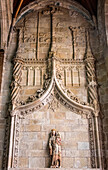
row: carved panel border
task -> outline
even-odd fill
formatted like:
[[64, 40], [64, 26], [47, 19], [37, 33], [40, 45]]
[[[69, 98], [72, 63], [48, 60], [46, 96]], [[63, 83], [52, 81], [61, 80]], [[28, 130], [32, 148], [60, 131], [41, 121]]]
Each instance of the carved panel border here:
[[18, 162], [19, 148], [19, 140], [20, 126], [20, 120], [18, 116], [16, 114], [15, 118], [15, 122], [14, 133], [14, 142], [13, 146], [14, 144], [13, 151], [13, 159], [12, 166], [13, 168], [17, 168]]
[[88, 125], [89, 135], [90, 147], [91, 161], [91, 166], [92, 168], [96, 168], [96, 152], [95, 154], [96, 151], [95, 144], [94, 140], [95, 142], [95, 139], [93, 127], [93, 117], [90, 116], [88, 119]]

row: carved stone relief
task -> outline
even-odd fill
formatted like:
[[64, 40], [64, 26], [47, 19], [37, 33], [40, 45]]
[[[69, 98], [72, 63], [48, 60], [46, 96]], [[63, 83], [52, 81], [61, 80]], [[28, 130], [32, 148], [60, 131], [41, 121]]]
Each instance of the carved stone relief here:
[[[93, 122], [96, 115], [97, 117], [100, 110], [98, 99], [94, 57], [88, 52], [91, 52], [89, 41], [89, 36], [86, 32], [86, 28], [76, 25], [74, 27], [70, 26], [75, 22], [70, 23], [69, 19], [76, 18], [80, 15], [75, 11], [71, 11], [66, 12], [67, 17], [63, 18], [64, 9], [58, 8], [54, 6], [50, 6], [35, 13], [36, 24], [32, 26], [30, 34], [27, 33], [29, 29], [28, 24], [29, 19], [25, 18], [23, 22], [23, 26], [21, 26], [19, 36], [19, 46], [14, 59], [13, 78], [11, 86], [11, 98], [12, 110], [10, 114], [14, 119], [14, 126], [11, 125], [15, 134], [12, 148], [13, 150], [12, 160], [11, 164], [12, 168], [17, 168], [18, 154], [20, 119], [24, 118], [35, 111], [39, 110], [48, 104], [48, 109], [56, 113], [56, 109], [60, 107], [59, 106], [60, 102], [66, 108], [75, 113], [85, 117], [88, 121], [90, 143], [91, 161], [91, 165], [94, 169], [98, 161], [98, 156], [96, 150], [96, 144], [97, 136], [96, 136]], [[44, 25], [46, 21], [47, 25]], [[69, 40], [69, 36], [71, 37]]]
[[51, 135], [49, 141], [49, 145], [51, 160], [51, 166], [49, 167], [54, 168], [61, 168], [61, 140], [60, 133], [55, 130], [57, 129], [52, 129], [51, 131]]
[[87, 31], [87, 52], [85, 61], [86, 63], [86, 72], [87, 76], [86, 79], [87, 77], [88, 89], [88, 99], [89, 103], [93, 105], [95, 109], [95, 114], [98, 115], [100, 111], [99, 101], [98, 100], [97, 85], [96, 77], [95, 64], [95, 59], [91, 51], [90, 42], [89, 31]]

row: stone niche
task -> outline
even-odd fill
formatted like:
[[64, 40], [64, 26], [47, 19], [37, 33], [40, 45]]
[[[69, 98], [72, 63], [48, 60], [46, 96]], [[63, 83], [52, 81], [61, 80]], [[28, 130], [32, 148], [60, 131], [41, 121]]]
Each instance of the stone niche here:
[[51, 129], [55, 128], [55, 129], [59, 131], [61, 135], [62, 145], [62, 168], [90, 168], [90, 148], [89, 144], [88, 125], [88, 120], [81, 117], [82, 116], [74, 113], [75, 112], [70, 111], [67, 109], [56, 100], [55, 100], [53, 104], [56, 102], [57, 106], [57, 108], [52, 108], [54, 107], [49, 104], [48, 104], [40, 110], [31, 114], [26, 116], [25, 119], [20, 120], [19, 146], [18, 167], [21, 168], [49, 168], [51, 164], [49, 153], [49, 151], [48, 142]]
[[[96, 53], [97, 45], [96, 39], [97, 34], [89, 14], [85, 14], [82, 8], [76, 5], [79, 10], [74, 12], [75, 7], [70, 6], [72, 2], [71, 3], [62, 1], [59, 7], [51, 3], [46, 5], [46, 0], [41, 2], [39, 1], [38, 5], [34, 5], [29, 12], [21, 15], [16, 23], [15, 27], [18, 32], [16, 56], [13, 59], [14, 66], [13, 67], [13, 77], [11, 87], [11, 100], [12, 102], [10, 116], [11, 114], [11, 128], [9, 152], [8, 164], [8, 168], [19, 168], [24, 170], [24, 168], [30, 169], [35, 168], [49, 168], [51, 164], [49, 153], [48, 142], [51, 129], [55, 128], [56, 130], [60, 132], [62, 141], [62, 168], [82, 168], [86, 169], [91, 168], [99, 168], [99, 156], [98, 148], [99, 144], [98, 136], [96, 132], [98, 125], [95, 124], [95, 111], [99, 112], [94, 109], [94, 100], [98, 103], [96, 80], [95, 74], [94, 57], [91, 51], [91, 43], [93, 47], [92, 51]], [[49, 99], [52, 94], [53, 99]]]
[[26, 100], [28, 97], [36, 92], [36, 90], [43, 87], [44, 79], [44, 74], [47, 73], [48, 67], [47, 62], [46, 62], [49, 56], [49, 52], [52, 51], [56, 54], [55, 55], [59, 61], [59, 66], [61, 69], [63, 84], [66, 88], [68, 88], [77, 96], [87, 102], [87, 94], [85, 66], [84, 61], [88, 49], [87, 44], [87, 37], [86, 33], [89, 27], [91, 28], [90, 33], [90, 37], [93, 46], [93, 50], [96, 51], [97, 48], [96, 37], [94, 37], [95, 30], [93, 31], [89, 22], [79, 13], [71, 9], [71, 10], [67, 9], [63, 7], [58, 7], [54, 6], [52, 7], [46, 7], [39, 10], [35, 10], [27, 15], [23, 18], [16, 24], [16, 28], [19, 29], [18, 48], [16, 53], [16, 57], [22, 59], [24, 62], [21, 72], [22, 72], [22, 75], [20, 83], [21, 87], [20, 94], [20, 100]]

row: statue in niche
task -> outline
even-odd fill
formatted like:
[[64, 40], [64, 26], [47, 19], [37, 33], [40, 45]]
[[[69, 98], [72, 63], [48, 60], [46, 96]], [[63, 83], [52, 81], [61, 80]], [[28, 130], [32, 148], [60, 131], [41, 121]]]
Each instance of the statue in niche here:
[[55, 131], [57, 130], [56, 129], [52, 129], [51, 132], [51, 136], [49, 140], [49, 145], [51, 160], [51, 168], [60, 168], [61, 166], [61, 140], [60, 133]]

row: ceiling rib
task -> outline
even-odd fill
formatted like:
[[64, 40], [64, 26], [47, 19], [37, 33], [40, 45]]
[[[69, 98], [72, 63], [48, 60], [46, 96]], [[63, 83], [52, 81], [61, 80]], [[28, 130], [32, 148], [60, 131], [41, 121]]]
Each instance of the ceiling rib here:
[[[96, 17], [97, 13], [97, 1], [99, 0], [74, 0], [83, 6], [86, 10], [88, 10], [91, 15], [95, 15]], [[13, 7], [14, 10], [13, 17], [17, 17], [17, 16], [21, 9], [30, 3], [36, 0], [14, 0]]]
[[22, 4], [24, 0], [20, 0], [20, 1], [19, 5], [15, 14], [15, 18], [16, 18], [21, 8]]

